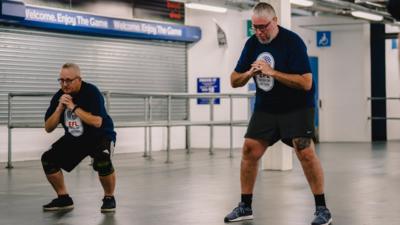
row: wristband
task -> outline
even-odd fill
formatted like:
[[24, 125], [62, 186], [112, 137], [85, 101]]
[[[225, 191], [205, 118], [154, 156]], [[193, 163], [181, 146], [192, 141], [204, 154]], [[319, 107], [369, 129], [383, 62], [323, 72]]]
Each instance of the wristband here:
[[79, 106], [77, 105], [75, 105], [71, 112], [74, 113], [75, 112], [78, 107], [79, 109]]

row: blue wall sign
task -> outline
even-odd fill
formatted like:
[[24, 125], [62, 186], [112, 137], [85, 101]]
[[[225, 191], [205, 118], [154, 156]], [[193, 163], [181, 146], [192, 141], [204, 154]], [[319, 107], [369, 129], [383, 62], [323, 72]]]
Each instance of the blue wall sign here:
[[316, 39], [317, 47], [330, 47], [331, 45], [331, 32], [329, 31], [317, 31], [317, 37]]
[[11, 19], [10, 23], [17, 23], [25, 26], [43, 28], [53, 30], [57, 30], [89, 34], [146, 39], [169, 40], [175, 41], [192, 42], [200, 40], [201, 36], [201, 30], [197, 27], [171, 24], [147, 22], [141, 21], [123, 19], [119, 19], [66, 10], [47, 8], [43, 8], [29, 5], [25, 5], [21, 2], [7, 1], [2, 1], [0, 18]]
[[392, 43], [391, 47], [392, 45], [392, 49], [397, 49], [398, 47], [398, 41], [399, 40], [395, 39], [390, 40], [393, 41], [390, 43]]
[[[210, 77], [208, 78], [198, 78], [197, 81], [197, 93], [220, 93], [220, 78], [218, 77]], [[208, 98], [198, 98], [197, 100], [197, 104], [209, 104], [210, 102]], [[214, 98], [214, 104], [220, 104], [220, 98], [216, 98], [215, 100]]]

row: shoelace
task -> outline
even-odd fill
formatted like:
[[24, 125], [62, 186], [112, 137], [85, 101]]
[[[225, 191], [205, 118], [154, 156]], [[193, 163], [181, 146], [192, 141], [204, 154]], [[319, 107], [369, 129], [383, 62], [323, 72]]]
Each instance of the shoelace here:
[[318, 210], [313, 214], [316, 216], [322, 218], [326, 221], [327, 219], [324, 214], [324, 210], [325, 211], [323, 208], [322, 210]]
[[236, 214], [236, 215], [245, 214], [245, 211], [243, 207], [238, 206], [238, 207], [235, 208], [234, 211]]

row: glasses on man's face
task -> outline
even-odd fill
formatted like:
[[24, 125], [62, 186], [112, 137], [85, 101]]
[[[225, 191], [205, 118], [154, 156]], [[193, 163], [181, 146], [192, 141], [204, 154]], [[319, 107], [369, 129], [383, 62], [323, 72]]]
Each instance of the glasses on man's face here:
[[266, 24], [264, 24], [254, 25], [253, 23], [252, 28], [254, 32], [258, 30], [263, 32], [263, 31], [267, 30], [268, 26], [272, 23], [270, 22]]
[[69, 85], [75, 80], [79, 78], [80, 77], [76, 77], [72, 79], [64, 79], [60, 78], [56, 80], [58, 81], [60, 85]]

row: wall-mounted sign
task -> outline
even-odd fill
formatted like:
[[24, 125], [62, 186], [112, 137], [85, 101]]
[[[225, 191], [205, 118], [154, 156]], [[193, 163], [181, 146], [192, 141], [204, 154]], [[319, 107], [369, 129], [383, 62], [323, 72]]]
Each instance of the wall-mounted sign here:
[[331, 45], [331, 31], [317, 31], [317, 40], [316, 38], [317, 47], [330, 47]]
[[[167, 3], [167, 7], [170, 11], [168, 15], [171, 19], [181, 20], [183, 22], [184, 18], [184, 14], [185, 10], [184, 9], [185, 7], [183, 2], [176, 2], [169, 0], [167, 0], [166, 5]], [[154, 4], [152, 1], [142, 1], [144, 2], [148, 4], [149, 5], [144, 5], [146, 6]], [[157, 10], [158, 5], [156, 5], [153, 9], [153, 11], [159, 11], [161, 10]]]
[[247, 37], [252, 37], [250, 36], [254, 35], [254, 31], [252, 25], [252, 21], [250, 20], [246, 20], [246, 33]]
[[93, 15], [85, 13], [66, 10], [47, 8], [43, 8], [24, 4], [20, 2], [8, 1], [2, 1], [0, 18], [12, 19], [11, 23], [17, 23], [31, 27], [36, 27], [55, 30], [60, 30], [79, 33], [84, 33], [100, 35], [137, 38], [148, 39], [167, 40], [189, 42], [194, 42], [200, 40], [201, 36], [201, 30], [197, 27], [172, 24], [160, 23], [121, 19]]
[[[198, 78], [197, 81], [197, 93], [220, 93], [220, 78], [218, 77], [208, 77], [206, 78]], [[209, 104], [210, 102], [208, 98], [198, 98], [197, 100], [197, 104]], [[214, 98], [214, 104], [220, 104], [220, 98], [216, 98], [215, 100]]]
[[393, 49], [397, 49], [398, 47], [398, 40], [397, 39], [393, 39], [391, 40], [392, 46], [391, 44], [392, 48]]

